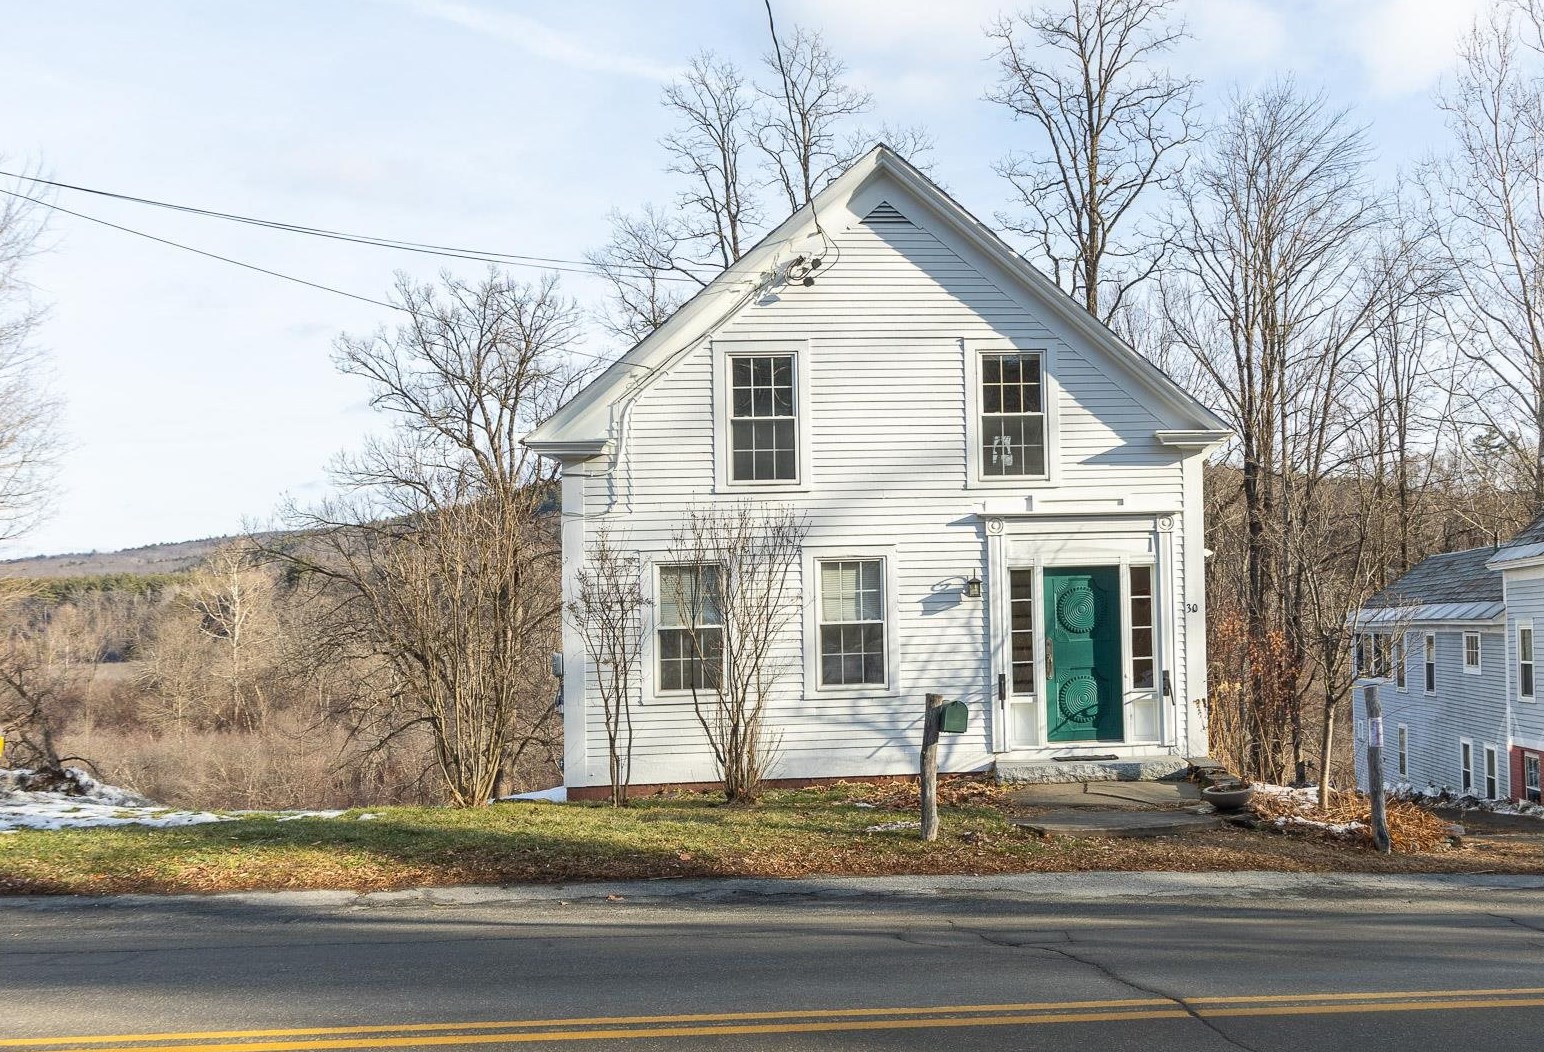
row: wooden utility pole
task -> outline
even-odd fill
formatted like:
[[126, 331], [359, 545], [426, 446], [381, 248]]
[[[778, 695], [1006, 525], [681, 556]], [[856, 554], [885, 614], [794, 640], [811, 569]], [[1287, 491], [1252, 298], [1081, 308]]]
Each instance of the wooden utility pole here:
[[1383, 735], [1383, 721], [1379, 693], [1377, 687], [1367, 687], [1364, 694], [1369, 723], [1369, 740], [1367, 752], [1368, 782], [1371, 801], [1370, 819], [1373, 844], [1376, 850], [1386, 854], [1391, 852], [1391, 841], [1387, 823], [1382, 757]]
[[938, 766], [937, 753], [940, 730], [940, 721], [945, 700], [941, 694], [928, 693], [926, 698], [921, 755], [921, 779], [920, 792], [921, 814], [921, 834], [924, 841], [936, 841], [938, 830], [937, 793], [937, 780]]

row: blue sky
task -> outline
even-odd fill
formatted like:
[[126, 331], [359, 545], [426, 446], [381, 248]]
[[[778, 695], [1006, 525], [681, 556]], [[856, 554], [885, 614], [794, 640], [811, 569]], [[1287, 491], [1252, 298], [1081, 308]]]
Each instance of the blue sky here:
[[[215, 209], [401, 239], [574, 259], [606, 238], [606, 211], [670, 197], [657, 140], [669, 130], [658, 92], [694, 51], [707, 48], [752, 65], [767, 39], [760, 0], [522, 3], [487, 0], [72, 1], [11, 6], [0, 43], [0, 151], [8, 171], [32, 163], [57, 180]], [[375, 425], [359, 382], [336, 375], [329, 358], [333, 336], [391, 322], [388, 312], [181, 252], [60, 215], [27, 275], [50, 310], [37, 342], [52, 355], [68, 444], [55, 516], [0, 556], [122, 547], [227, 533], [267, 520], [286, 493], [304, 502], [325, 493], [327, 462]], [[1173, 65], [1205, 82], [1205, 101], [1285, 72], [1325, 90], [1368, 122], [1384, 176], [1442, 144], [1442, 131], [1429, 97], [1480, 0], [1179, 0], [1193, 36]], [[875, 122], [926, 124], [937, 141], [932, 173], [968, 208], [988, 221], [1008, 200], [991, 162], [1026, 143], [1025, 133], [980, 97], [994, 75], [981, 25], [1012, 4], [982, 0], [783, 0], [775, 5], [784, 31], [797, 22], [818, 27], [876, 100]], [[342, 289], [380, 298], [398, 269], [430, 278], [441, 262], [61, 194], [60, 205]], [[570, 293], [596, 303], [602, 290], [591, 278], [565, 277]], [[597, 334], [584, 348], [595, 354], [616, 350]]]

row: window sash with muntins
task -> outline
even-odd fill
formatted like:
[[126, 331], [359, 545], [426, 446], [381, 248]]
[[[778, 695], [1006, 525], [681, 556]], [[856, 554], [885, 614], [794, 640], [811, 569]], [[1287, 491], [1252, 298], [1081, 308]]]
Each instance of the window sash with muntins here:
[[657, 690], [664, 692], [682, 692], [697, 689], [716, 690], [721, 681], [723, 660], [723, 623], [720, 569], [717, 565], [676, 565], [660, 567], [657, 625]]
[[1397, 770], [1400, 777], [1406, 777], [1408, 773], [1408, 765], [1407, 761], [1408, 751], [1408, 728], [1404, 725], [1399, 725], [1397, 729]]
[[730, 482], [798, 482], [798, 424], [795, 385], [795, 354], [738, 354], [729, 356], [730, 390]]
[[1524, 795], [1526, 800], [1536, 803], [1541, 803], [1541, 758], [1538, 754], [1524, 754], [1523, 758], [1524, 780]]
[[1478, 671], [1481, 667], [1481, 638], [1478, 632], [1465, 632], [1462, 637], [1463, 655], [1463, 666], [1465, 671], [1472, 672]]
[[1150, 566], [1131, 566], [1129, 570], [1130, 592], [1129, 634], [1130, 638], [1132, 689], [1148, 691], [1155, 689], [1153, 570]]
[[1047, 473], [1045, 391], [1041, 354], [1032, 352], [993, 352], [980, 355], [980, 472], [983, 477], [1045, 477]]
[[1394, 670], [1396, 689], [1403, 692], [1407, 689], [1405, 635], [1401, 633], [1393, 638], [1392, 647], [1392, 660], [1394, 664]]
[[1529, 627], [1520, 627], [1518, 631], [1519, 679], [1519, 696], [1525, 698], [1533, 698], [1535, 694], [1535, 685], [1534, 680], [1535, 670], [1533, 652], [1533, 629]]
[[1498, 778], [1497, 751], [1492, 747], [1486, 746], [1485, 751], [1485, 787], [1486, 799], [1496, 799], [1498, 791]]
[[1011, 692], [1015, 695], [1032, 695], [1036, 694], [1035, 671], [1035, 633], [1034, 616], [1035, 572], [1030, 569], [1016, 569], [1009, 572]]
[[819, 596], [820, 684], [824, 686], [884, 685], [886, 681], [884, 563], [882, 559], [818, 560]]
[[1426, 634], [1424, 638], [1424, 689], [1426, 694], [1434, 694], [1436, 689], [1436, 646], [1434, 634]]
[[1473, 787], [1473, 781], [1472, 744], [1468, 742], [1460, 742], [1461, 777], [1461, 792], [1470, 792]]

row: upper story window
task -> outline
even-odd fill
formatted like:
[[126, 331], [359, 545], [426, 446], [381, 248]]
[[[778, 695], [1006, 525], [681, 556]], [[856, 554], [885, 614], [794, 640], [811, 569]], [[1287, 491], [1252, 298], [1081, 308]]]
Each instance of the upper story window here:
[[980, 472], [983, 477], [1042, 477], [1047, 474], [1046, 423], [1042, 356], [1032, 352], [982, 353], [980, 364]]
[[798, 480], [798, 428], [795, 374], [796, 363], [794, 354], [745, 354], [730, 356], [730, 465], [729, 478], [731, 482], [793, 482]]
[[1435, 635], [1431, 633], [1424, 634], [1423, 652], [1424, 690], [1426, 694], [1434, 694], [1436, 690], [1436, 644]]
[[1481, 670], [1481, 635], [1477, 632], [1465, 632], [1462, 637], [1463, 655], [1463, 672], [1470, 674], [1478, 674]]
[[1518, 669], [1519, 697], [1531, 699], [1535, 697], [1533, 644], [1533, 627], [1530, 625], [1518, 627]]
[[1394, 637], [1392, 644], [1392, 653], [1391, 657], [1397, 690], [1404, 692], [1407, 688], [1406, 659], [1405, 646], [1405, 636], [1403, 632]]
[[721, 679], [723, 662], [723, 622], [720, 577], [720, 568], [715, 564], [661, 566], [659, 572], [659, 595], [657, 624], [658, 690], [663, 691], [685, 691], [695, 689], [716, 689]]

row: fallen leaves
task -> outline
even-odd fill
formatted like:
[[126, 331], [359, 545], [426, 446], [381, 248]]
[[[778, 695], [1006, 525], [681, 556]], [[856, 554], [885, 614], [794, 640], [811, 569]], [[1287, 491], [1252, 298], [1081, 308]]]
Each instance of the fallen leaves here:
[[[1327, 806], [1321, 807], [1305, 794], [1255, 792], [1249, 807], [1259, 817], [1280, 827], [1351, 840], [1364, 845], [1371, 845], [1371, 803], [1368, 797], [1353, 791], [1331, 791]], [[1448, 843], [1448, 823], [1412, 801], [1389, 799], [1385, 805], [1392, 849], [1404, 853], [1430, 852]]]

